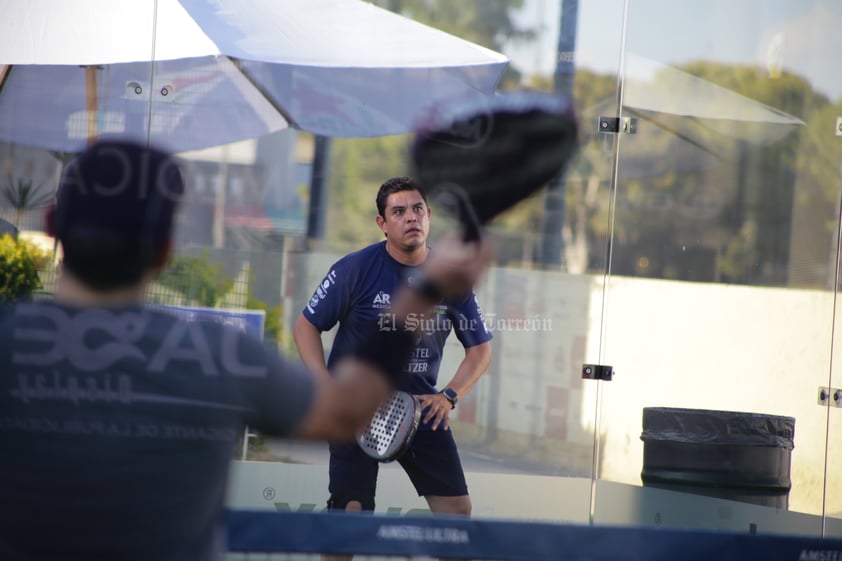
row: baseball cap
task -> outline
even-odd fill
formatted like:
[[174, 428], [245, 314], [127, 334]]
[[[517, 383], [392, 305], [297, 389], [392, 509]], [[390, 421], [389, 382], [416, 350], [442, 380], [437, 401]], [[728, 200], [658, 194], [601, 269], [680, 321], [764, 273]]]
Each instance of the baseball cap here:
[[104, 238], [110, 241], [153, 246], [167, 242], [171, 238], [175, 214], [184, 192], [184, 182], [177, 162], [167, 153], [157, 148], [123, 140], [107, 140], [97, 141], [67, 164], [58, 187], [53, 224], [54, 234], [59, 240]]

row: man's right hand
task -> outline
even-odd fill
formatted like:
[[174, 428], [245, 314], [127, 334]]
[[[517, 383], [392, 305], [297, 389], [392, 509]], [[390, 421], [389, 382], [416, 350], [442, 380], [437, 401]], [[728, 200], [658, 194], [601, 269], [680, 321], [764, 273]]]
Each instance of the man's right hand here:
[[435, 285], [444, 297], [458, 297], [464, 295], [474, 288], [486, 272], [493, 255], [491, 243], [483, 239], [473, 242], [465, 243], [456, 235], [443, 237], [439, 243], [432, 250], [422, 269], [427, 279]]

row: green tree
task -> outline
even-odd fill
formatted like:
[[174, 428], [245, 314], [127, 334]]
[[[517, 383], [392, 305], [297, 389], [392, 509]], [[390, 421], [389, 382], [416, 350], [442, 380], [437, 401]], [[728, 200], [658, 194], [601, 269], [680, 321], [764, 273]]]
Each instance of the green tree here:
[[[606, 136], [598, 133], [593, 125], [599, 115], [613, 112], [611, 105], [616, 94], [616, 75], [595, 73], [587, 69], [578, 69], [574, 83], [574, 104], [579, 115], [580, 127], [580, 149], [569, 166], [565, 182], [566, 215], [562, 232], [565, 242], [565, 264], [568, 272], [581, 273], [587, 271], [591, 252], [597, 238], [604, 238], [608, 228], [607, 205], [603, 203], [610, 175], [611, 159], [605, 144]], [[531, 262], [540, 239], [545, 200], [544, 192], [540, 192], [500, 216], [492, 225], [493, 232], [499, 238], [498, 253], [504, 261], [521, 260]], [[532, 76], [531, 87], [541, 91], [551, 91], [553, 87], [552, 78], [548, 76]]]
[[[811, 135], [810, 124], [805, 127], [723, 119], [719, 121], [680, 116], [660, 120], [662, 130], [646, 138], [658, 141], [636, 146], [639, 151], [649, 151], [649, 157], [661, 156], [664, 163], [661, 174], [642, 179], [646, 192], [657, 191], [675, 210], [695, 197], [696, 214], [703, 213], [705, 204], [721, 209], [717, 217], [668, 215], [664, 212], [651, 214], [645, 221], [618, 189], [618, 207], [622, 201], [627, 209], [617, 213], [616, 227], [628, 233], [661, 228], [661, 237], [683, 246], [679, 240], [705, 239], [704, 245], [717, 254], [718, 280], [750, 284], [780, 285], [788, 283], [788, 266], [791, 252], [792, 222], [796, 205], [795, 191], [798, 162], [807, 156], [801, 147], [805, 135]], [[808, 81], [799, 76], [786, 73], [773, 79], [756, 66], [698, 61], [681, 66], [680, 70], [747, 98], [745, 103], [759, 104], [809, 122], [809, 116], [828, 103], [826, 97], [814, 91]], [[664, 259], [660, 267], [651, 272], [656, 276], [675, 276], [667, 271], [669, 259]], [[694, 92], [673, 90], [673, 96], [693, 98]], [[692, 150], [696, 166], [688, 166], [688, 155]], [[663, 228], [675, 229], [668, 238]], [[655, 75], [654, 84], [667, 76]], [[665, 80], [661, 87], [668, 88], [671, 84]], [[651, 129], [653, 123], [640, 120]], [[634, 148], [622, 157], [631, 157]]]
[[328, 238], [335, 244], [347, 249], [376, 241], [383, 238], [375, 223], [376, 210], [375, 199], [377, 190], [382, 182], [390, 177], [408, 174], [406, 153], [409, 136], [397, 136], [362, 139], [337, 139], [332, 142], [332, 168], [329, 187], [330, 191], [328, 213]]
[[500, 50], [506, 40], [513, 38], [533, 38], [534, 30], [518, 27], [512, 15], [514, 11], [521, 8], [524, 4], [524, 0], [373, 0], [374, 4], [417, 21], [495, 50]]
[[202, 306], [214, 307], [223, 295], [230, 290], [233, 284], [233, 279], [224, 274], [222, 265], [211, 263], [207, 251], [203, 251], [199, 256], [180, 256], [175, 258], [160, 278], [158, 283], [181, 294], [190, 301]]
[[[345, 249], [383, 239], [373, 221], [376, 212], [374, 199], [378, 186], [388, 178], [409, 173], [407, 150], [410, 134], [369, 139], [334, 139], [331, 144], [329, 183], [328, 187], [326, 241], [333, 246]], [[512, 14], [523, 5], [523, 0], [374, 0], [374, 4], [491, 49], [500, 51], [506, 41], [512, 39], [529, 41], [535, 30], [520, 28]], [[502, 79], [501, 87], [510, 87], [520, 82], [520, 73], [512, 67]]]
[[283, 332], [282, 309], [280, 305], [272, 307], [267, 304], [263, 301], [258, 299], [249, 291], [246, 303], [246, 308], [250, 310], [262, 310], [265, 312], [264, 325], [264, 331], [263, 335], [265, 340], [274, 342], [279, 344], [283, 343], [282, 338]]
[[[752, 66], [696, 61], [678, 69], [744, 97], [748, 103], [761, 104], [804, 120], [807, 126], [778, 125], [726, 119], [708, 119], [623, 108], [623, 114], [638, 118], [638, 132], [620, 137], [619, 173], [614, 203], [609, 192], [615, 137], [598, 133], [593, 125], [599, 115], [616, 114], [616, 76], [599, 76], [582, 69], [577, 70], [574, 96], [582, 124], [579, 153], [568, 171], [565, 233], [568, 271], [603, 270], [609, 232], [612, 237], [612, 269], [615, 273], [703, 280], [702, 268], [726, 282], [775, 285], [787, 283], [794, 228], [792, 218], [799, 213], [822, 221], [825, 237], [837, 227], [839, 146], [828, 141], [828, 123], [834, 123], [838, 111], [802, 77], [786, 73], [774, 79]], [[699, 99], [695, 91], [676, 91], [666, 71], [653, 77], [651, 87], [670, 92], [676, 99]], [[827, 248], [830, 241], [812, 236], [812, 245]], [[527, 219], [537, 224], [540, 208]]]
[[[534, 39], [536, 30], [518, 26], [513, 16], [514, 12], [524, 6], [524, 0], [374, 0], [373, 3], [391, 11], [496, 51], [501, 51], [505, 43], [511, 40], [528, 41]], [[513, 87], [521, 82], [521, 72], [511, 64], [501, 79], [501, 88]]]

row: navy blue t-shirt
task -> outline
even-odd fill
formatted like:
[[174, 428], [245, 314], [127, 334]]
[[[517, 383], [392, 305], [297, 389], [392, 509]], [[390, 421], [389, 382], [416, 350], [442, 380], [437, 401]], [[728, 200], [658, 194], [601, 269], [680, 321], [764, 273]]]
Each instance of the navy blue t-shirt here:
[[141, 307], [110, 309], [79, 309], [45, 301], [0, 309], [0, 559], [70, 560], [123, 559], [188, 560], [216, 559], [224, 549], [222, 517], [229, 466], [246, 423], [263, 433], [282, 436], [295, 430], [309, 410], [315, 393], [312, 378], [303, 367], [286, 361], [273, 349], [243, 332], [212, 322], [185, 322], [165, 313]]
[[[328, 367], [332, 366], [338, 359], [361, 344], [374, 324], [383, 330], [396, 329], [394, 318], [390, 311], [391, 299], [412, 275], [413, 268], [399, 263], [388, 254], [384, 241], [372, 245], [344, 257], [334, 264], [317, 288], [302, 313], [318, 330], [327, 331], [340, 323], [328, 360]], [[471, 293], [459, 301], [448, 301], [435, 307], [431, 314], [407, 317], [407, 328], [420, 327], [421, 336], [405, 369], [407, 376], [402, 377], [398, 388], [413, 394], [426, 394], [435, 393], [444, 344], [451, 331], [455, 332], [462, 345], [467, 348], [489, 341], [492, 337], [485, 324], [475, 295]]]

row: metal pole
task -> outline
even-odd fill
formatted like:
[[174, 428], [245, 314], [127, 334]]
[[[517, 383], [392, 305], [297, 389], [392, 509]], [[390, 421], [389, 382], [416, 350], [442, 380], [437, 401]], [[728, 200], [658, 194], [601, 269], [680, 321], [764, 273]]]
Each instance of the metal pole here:
[[[551, 180], [548, 186], [545, 199], [545, 209], [542, 222], [541, 245], [538, 260], [541, 265], [561, 265], [564, 246], [561, 234], [565, 216], [565, 178], [560, 175]], [[579, 0], [561, 0], [559, 36], [557, 51], [557, 61], [554, 76], [554, 93], [572, 99], [575, 69], [574, 59]]]
[[330, 137], [316, 135], [315, 140], [311, 174], [309, 209], [308, 210], [307, 239], [323, 239], [324, 235], [327, 208], [326, 203], [329, 156], [330, 150]]

